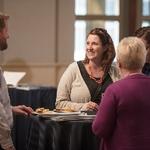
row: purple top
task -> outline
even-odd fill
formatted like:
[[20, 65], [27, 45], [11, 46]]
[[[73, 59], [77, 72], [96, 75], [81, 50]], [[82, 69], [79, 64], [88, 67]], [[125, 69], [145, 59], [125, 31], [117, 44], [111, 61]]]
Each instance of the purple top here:
[[92, 126], [93, 132], [101, 138], [103, 139], [103, 150], [150, 150], [150, 77], [146, 77], [145, 75], [141, 74], [136, 74], [127, 77], [110, 85], [106, 90], [95, 119]]

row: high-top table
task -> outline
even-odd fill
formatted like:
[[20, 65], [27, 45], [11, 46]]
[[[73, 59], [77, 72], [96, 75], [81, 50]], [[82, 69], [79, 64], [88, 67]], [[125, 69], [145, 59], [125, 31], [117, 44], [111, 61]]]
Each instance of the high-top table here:
[[[53, 109], [55, 108], [56, 90], [56, 88], [54, 87], [47, 87], [33, 86], [29, 86], [31, 87], [25, 86], [27, 87], [9, 87], [9, 93], [12, 105], [24, 105], [32, 107], [34, 109], [38, 108], [39, 107], [43, 107]], [[14, 143], [15, 144], [16, 150], [26, 150], [26, 144], [27, 140], [26, 137], [28, 133], [28, 129], [30, 126], [30, 121], [29, 117], [25, 116], [14, 115], [14, 126], [12, 130], [12, 134]]]
[[28, 139], [27, 144], [27, 150], [98, 150], [99, 148], [99, 139], [92, 132], [91, 126], [92, 124], [92, 120], [84, 120], [64, 121], [54, 121], [49, 118], [44, 118], [37, 116], [30, 116], [31, 124], [29, 131]]

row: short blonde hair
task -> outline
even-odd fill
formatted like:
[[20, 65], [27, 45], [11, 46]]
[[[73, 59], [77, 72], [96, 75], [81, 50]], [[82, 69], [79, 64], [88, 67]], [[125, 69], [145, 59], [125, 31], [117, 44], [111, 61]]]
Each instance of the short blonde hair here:
[[142, 67], [143, 67], [146, 60], [146, 54], [147, 54], [145, 46], [141, 39], [140, 39], [136, 37], [125, 37], [127, 38], [123, 38], [120, 42], [117, 48], [117, 61], [121, 64], [122, 68], [129, 70], [133, 70], [142, 69]]

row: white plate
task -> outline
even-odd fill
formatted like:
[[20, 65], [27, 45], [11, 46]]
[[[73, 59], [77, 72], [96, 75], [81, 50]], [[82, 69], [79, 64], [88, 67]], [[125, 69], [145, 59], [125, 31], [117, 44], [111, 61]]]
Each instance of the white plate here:
[[51, 117], [52, 120], [57, 121], [73, 121], [78, 120], [76, 121], [81, 120], [93, 120], [95, 117], [95, 115], [84, 115], [80, 114], [78, 115], [70, 115], [66, 116], [68, 115], [62, 116], [57, 116]]
[[80, 112], [54, 112], [55, 114], [60, 115], [78, 115], [82, 113]]
[[80, 115], [80, 112], [63, 112], [59, 113], [61, 112], [57, 113], [59, 112], [50, 111], [49, 112], [41, 113], [34, 112], [31, 114], [36, 115], [37, 115], [45, 117], [50, 117], [57, 116], [61, 116], [74, 115]]
[[80, 114], [78, 117], [81, 119], [90, 119], [90, 120], [94, 119], [96, 115], [90, 115]]

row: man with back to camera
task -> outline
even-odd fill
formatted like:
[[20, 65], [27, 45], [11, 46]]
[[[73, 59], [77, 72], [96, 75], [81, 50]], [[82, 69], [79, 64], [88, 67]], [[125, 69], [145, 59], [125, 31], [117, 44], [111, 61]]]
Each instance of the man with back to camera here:
[[[0, 67], [0, 150], [15, 150], [15, 148], [12, 141], [11, 134], [11, 128], [13, 123], [13, 119], [12, 112], [19, 114], [26, 115], [30, 114], [33, 111], [32, 108], [28, 107], [24, 105], [12, 106], [10, 104], [10, 100], [8, 92], [8, 89], [5, 80], [3, 76], [3, 73]], [[9, 16], [4, 14], [0, 12], [0, 51], [3, 51], [7, 49], [7, 40], [9, 37], [8, 32], [8, 28], [7, 21], [9, 17]]]

